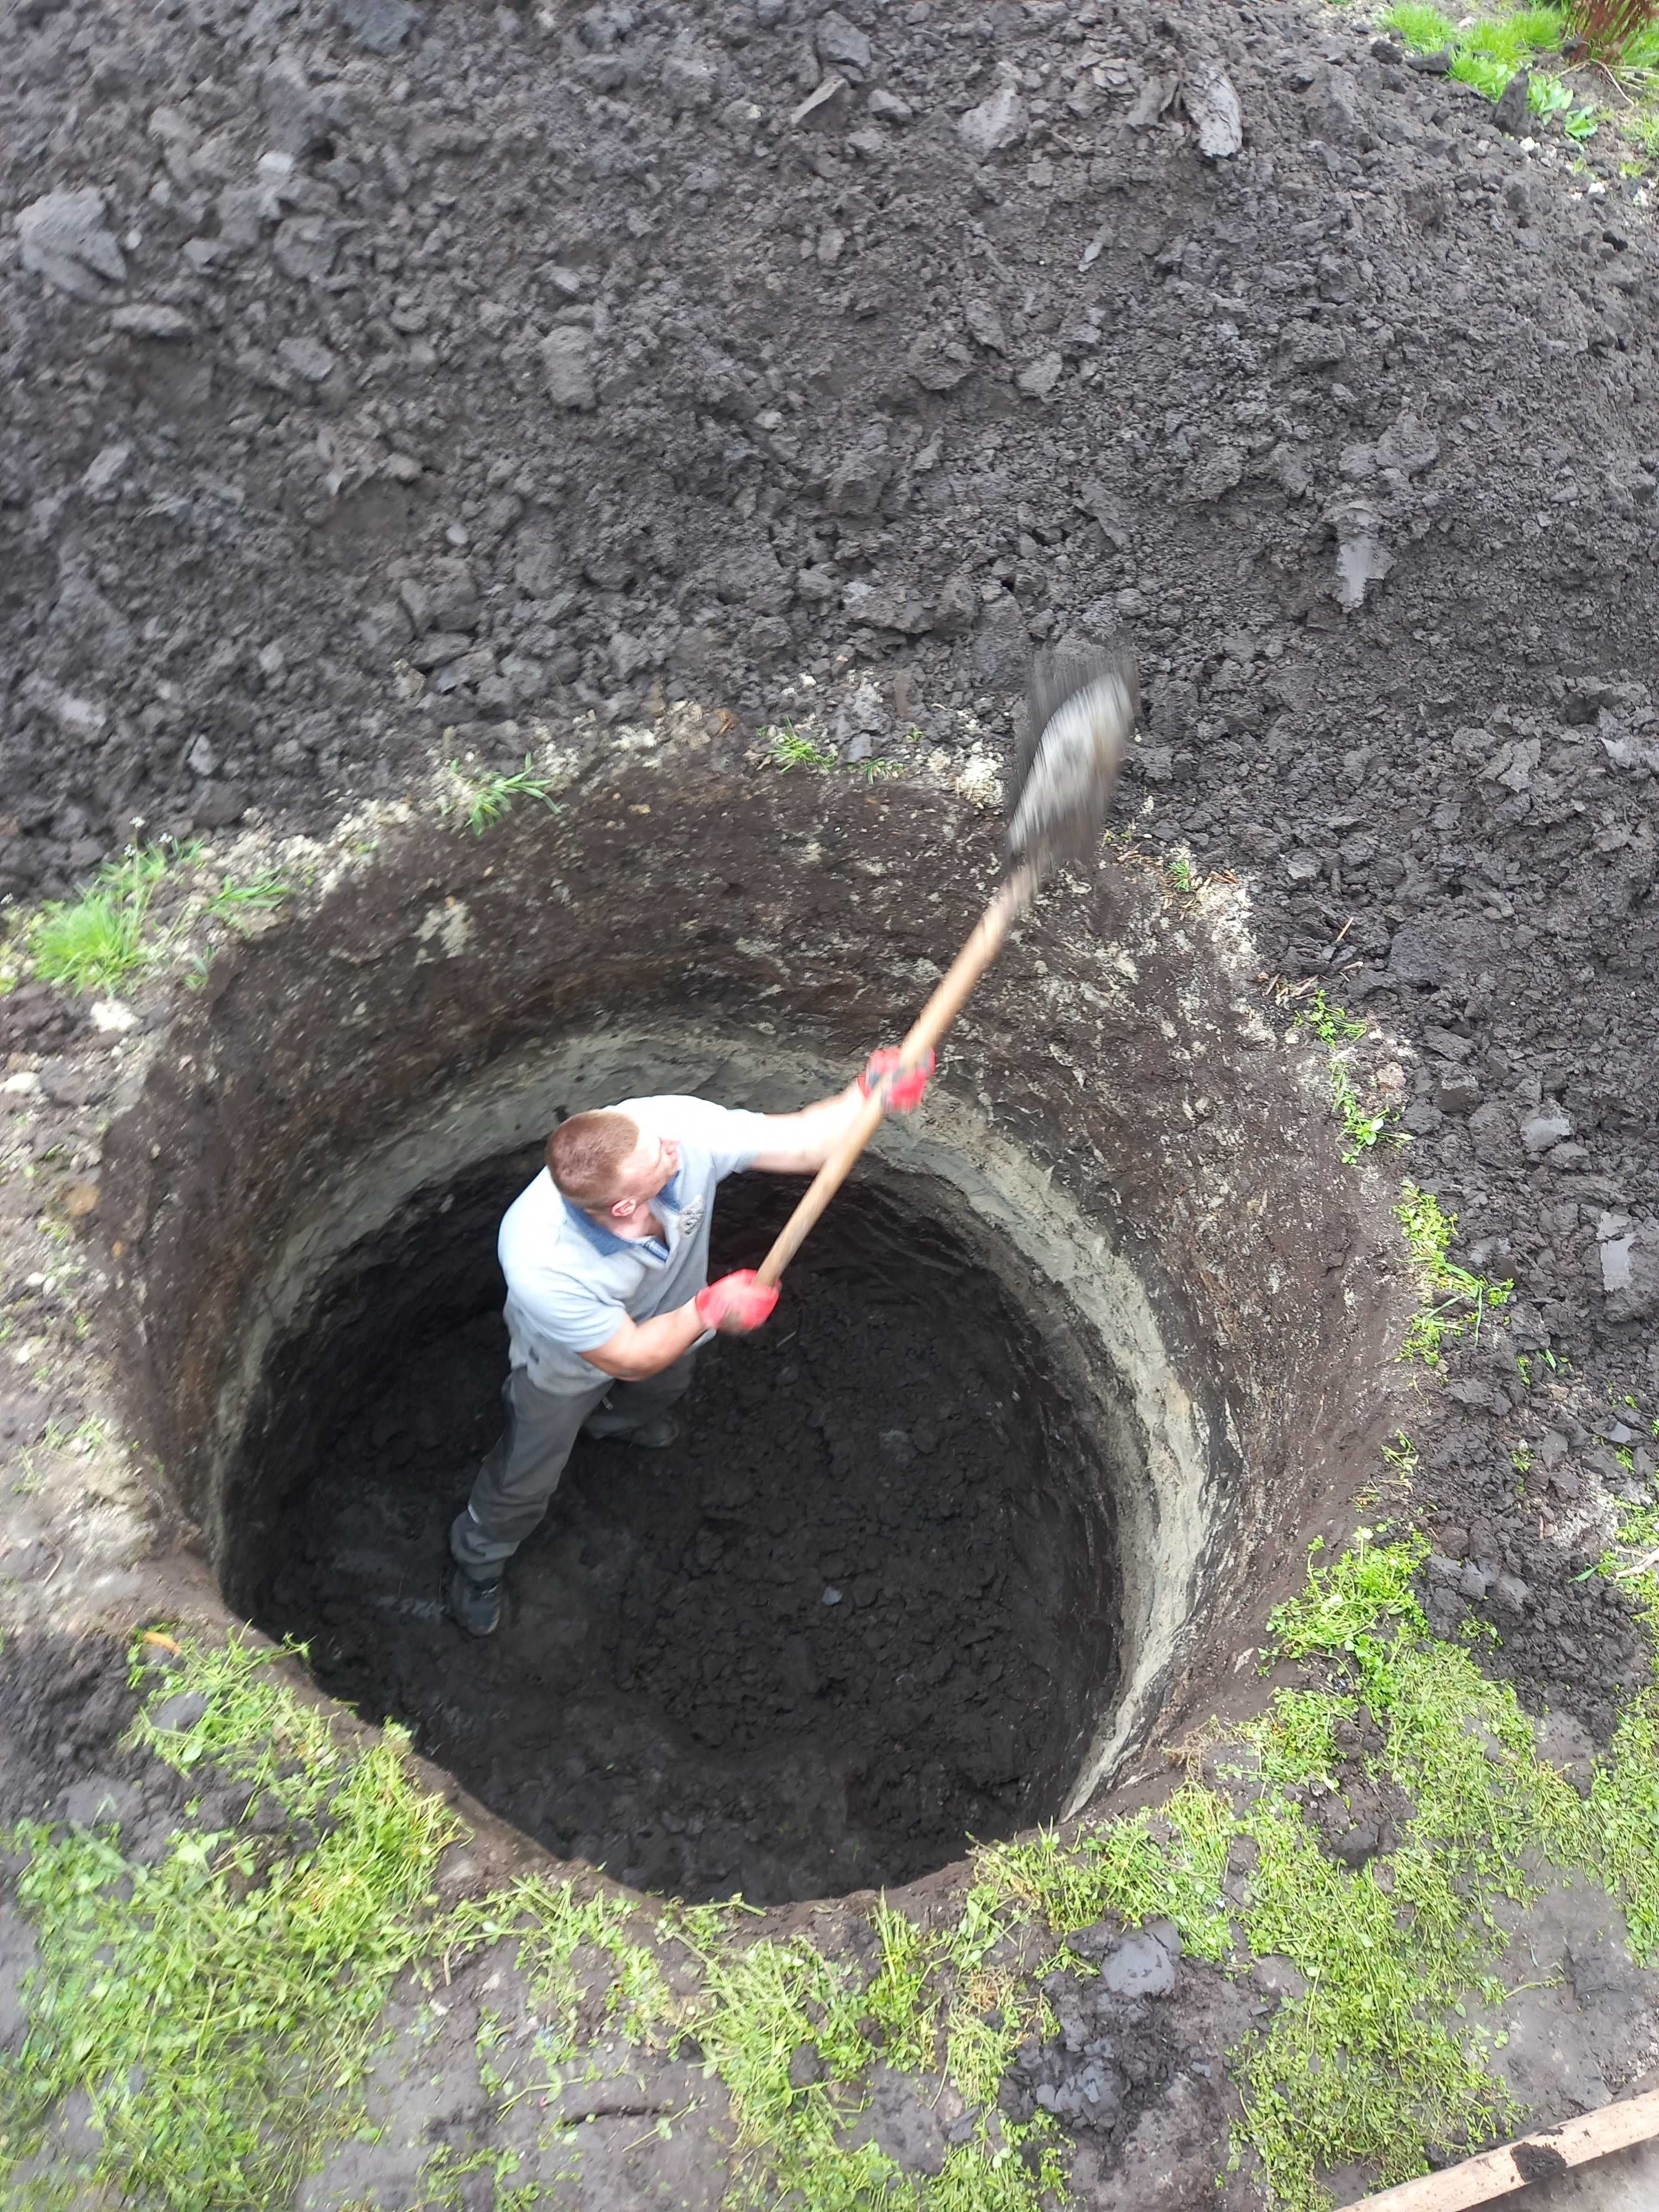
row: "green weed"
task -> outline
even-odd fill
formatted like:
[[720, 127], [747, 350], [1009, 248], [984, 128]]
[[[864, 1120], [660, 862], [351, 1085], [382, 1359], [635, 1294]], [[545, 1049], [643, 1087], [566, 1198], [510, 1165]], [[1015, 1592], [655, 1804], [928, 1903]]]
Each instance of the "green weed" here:
[[522, 769], [510, 774], [480, 775], [467, 769], [460, 761], [452, 759], [448, 764], [449, 792], [443, 803], [446, 811], [458, 812], [467, 829], [477, 836], [507, 814], [519, 799], [531, 799], [556, 813], [559, 810], [553, 794], [559, 786], [553, 777], [535, 775], [533, 756], [526, 752]]
[[1299, 1008], [1294, 1018], [1295, 1027], [1309, 1029], [1329, 1050], [1331, 1103], [1342, 1126], [1345, 1142], [1342, 1157], [1346, 1164], [1357, 1164], [1364, 1153], [1384, 1139], [1401, 1141], [1389, 1127], [1395, 1115], [1390, 1107], [1366, 1113], [1352, 1079], [1346, 1047], [1366, 1033], [1367, 1025], [1328, 999], [1322, 988], [1316, 991], [1309, 1006]]
[[294, 886], [282, 877], [268, 872], [240, 884], [229, 873], [223, 876], [219, 889], [208, 897], [204, 911], [207, 917], [236, 927], [252, 915], [273, 911], [294, 896]]
[[786, 772], [802, 768], [823, 771], [833, 768], [837, 763], [834, 751], [819, 746], [811, 737], [800, 732], [792, 722], [760, 733], [768, 739], [768, 757], [774, 767]]
[[1382, 18], [1382, 27], [1395, 31], [1408, 48], [1421, 52], [1440, 52], [1454, 43], [1456, 26], [1442, 11], [1432, 6], [1416, 3], [1416, 0], [1398, 0]]
[[853, 763], [853, 771], [865, 781], [873, 783], [894, 780], [903, 774], [902, 763], [882, 757]]
[[171, 867], [194, 860], [198, 848], [162, 844], [128, 849], [118, 860], [105, 863], [77, 899], [46, 902], [26, 926], [24, 942], [37, 975], [81, 992], [114, 991], [128, 981], [155, 956], [144, 930], [155, 890]]
[[1328, 1001], [1323, 988], [1316, 989], [1308, 1006], [1297, 1010], [1295, 1018], [1296, 1026], [1309, 1028], [1320, 1041], [1332, 1048], [1357, 1039], [1366, 1034], [1367, 1024], [1348, 1014], [1342, 1007]]
[[1431, 1302], [1412, 1317], [1401, 1357], [1420, 1359], [1432, 1367], [1443, 1364], [1440, 1346], [1472, 1327], [1477, 1340], [1485, 1310], [1508, 1304], [1514, 1288], [1511, 1281], [1496, 1282], [1449, 1262], [1448, 1255], [1458, 1217], [1444, 1212], [1435, 1197], [1407, 1181], [1395, 1209], [1412, 1259], [1418, 1267]]

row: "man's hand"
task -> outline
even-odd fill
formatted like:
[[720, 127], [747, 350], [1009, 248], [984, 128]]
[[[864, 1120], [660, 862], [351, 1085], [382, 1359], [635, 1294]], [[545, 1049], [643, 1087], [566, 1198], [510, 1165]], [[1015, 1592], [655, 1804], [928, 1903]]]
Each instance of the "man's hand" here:
[[777, 1286], [760, 1284], [754, 1270], [744, 1269], [719, 1279], [699, 1293], [694, 1302], [698, 1315], [704, 1325], [725, 1334], [747, 1334], [759, 1328], [771, 1316], [779, 1297]]
[[885, 1111], [908, 1114], [921, 1104], [935, 1067], [935, 1054], [930, 1049], [915, 1066], [899, 1073], [900, 1052], [898, 1048], [886, 1048], [872, 1054], [858, 1080], [860, 1089], [866, 1097], [879, 1093]]

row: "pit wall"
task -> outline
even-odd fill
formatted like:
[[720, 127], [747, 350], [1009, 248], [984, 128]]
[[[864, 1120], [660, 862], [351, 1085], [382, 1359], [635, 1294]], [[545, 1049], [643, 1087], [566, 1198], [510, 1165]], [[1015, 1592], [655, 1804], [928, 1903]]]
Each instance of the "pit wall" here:
[[[993, 823], [941, 793], [818, 777], [714, 773], [700, 756], [667, 748], [600, 764], [553, 817], [527, 809], [479, 842], [440, 829], [398, 832], [307, 912], [224, 959], [154, 1050], [140, 1091], [111, 1126], [105, 1154], [115, 1325], [135, 1423], [235, 1595], [230, 1472], [273, 1345], [291, 1339], [330, 1271], [419, 1193], [542, 1135], [558, 1113], [638, 1090], [683, 1088], [761, 1108], [789, 1108], [843, 1082], [872, 1045], [899, 1036], [994, 885], [1000, 851]], [[1068, 1805], [1074, 1808], [1225, 1677], [1299, 1567], [1306, 1540], [1336, 1520], [1389, 1421], [1406, 1295], [1391, 1282], [1397, 1238], [1382, 1192], [1340, 1164], [1322, 1088], [1283, 1053], [1242, 987], [1250, 952], [1237, 904], [1177, 894], [1162, 872], [1109, 864], [1099, 888], [1062, 880], [988, 977], [955, 1032], [925, 1115], [883, 1130], [878, 1154], [894, 1171], [931, 1178], [1050, 1296], [1063, 1361], [1098, 1406], [1103, 1459], [1126, 1471], [1114, 1502], [1125, 1584], [1121, 1680], [1083, 1731]]]

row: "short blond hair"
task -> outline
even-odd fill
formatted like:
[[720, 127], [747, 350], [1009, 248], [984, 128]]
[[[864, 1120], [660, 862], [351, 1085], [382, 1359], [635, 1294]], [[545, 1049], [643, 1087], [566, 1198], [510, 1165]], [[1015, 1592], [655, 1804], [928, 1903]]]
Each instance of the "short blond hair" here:
[[580, 1207], [604, 1206], [617, 1195], [617, 1184], [623, 1165], [641, 1144], [641, 1130], [631, 1117], [614, 1110], [580, 1112], [564, 1121], [549, 1139], [545, 1159], [553, 1181], [562, 1194]]

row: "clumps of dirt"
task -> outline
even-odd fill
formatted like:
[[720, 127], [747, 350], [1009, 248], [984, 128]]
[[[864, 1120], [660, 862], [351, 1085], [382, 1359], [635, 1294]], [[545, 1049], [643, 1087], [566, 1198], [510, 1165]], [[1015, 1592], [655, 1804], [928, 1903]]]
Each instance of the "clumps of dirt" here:
[[896, 1885], [1054, 1811], [1074, 1768], [1087, 1692], [1110, 1694], [1109, 1626], [1072, 1620], [1042, 1531], [1048, 1449], [1034, 1401], [1029, 1334], [988, 1272], [878, 1252], [860, 1267], [794, 1270], [764, 1340], [705, 1352], [676, 1443], [659, 1453], [582, 1443], [543, 1526], [511, 1565], [508, 1623], [487, 1645], [471, 1644], [441, 1616], [437, 1599], [448, 1522], [497, 1426], [506, 1337], [493, 1312], [405, 1350], [368, 1402], [341, 1401], [320, 1462], [292, 1493], [276, 1568], [255, 1608], [263, 1627], [307, 1641], [317, 1679], [369, 1717], [396, 1717], [479, 1798], [561, 1856], [599, 1863], [630, 1885], [700, 1899], [738, 1891], [760, 1903]]
[[[1498, 696], [1543, 707], [1549, 677], [1639, 667], [1653, 629], [1652, 242], [1609, 143], [1507, 137], [1477, 93], [1416, 69], [1366, 24], [1201, 4], [1172, 16], [1127, 0], [949, 12], [690, 0], [552, 10], [343, 10], [322, 0], [246, 17], [205, 0], [154, 18], [103, 5], [22, 11], [4, 96], [0, 190], [17, 239], [3, 272], [10, 414], [0, 466], [9, 630], [4, 888], [59, 890], [132, 832], [225, 826], [253, 808], [291, 822], [332, 819], [338, 793], [395, 789], [444, 730], [516, 767], [527, 725], [690, 694], [771, 721], [783, 686], [811, 673], [838, 751], [879, 752], [913, 728], [960, 746], [965, 714], [997, 730], [1031, 639], [1124, 617], [1139, 633], [1162, 781], [1192, 838], [1280, 837], [1273, 809], [1237, 801], [1255, 751], [1276, 741], [1275, 794], [1297, 810], [1358, 813], [1327, 789], [1346, 753], [1420, 767]], [[1318, 823], [1311, 843], [1358, 878], [1369, 825]], [[1206, 136], [1199, 112], [1219, 86], [1237, 103], [1243, 143]]]
[[75, 1826], [116, 1826], [135, 1856], [161, 1851], [176, 1827], [186, 1794], [182, 1777], [126, 1740], [141, 1701], [129, 1684], [126, 1652], [111, 1638], [96, 1631], [76, 1634], [60, 1631], [7, 1639], [0, 1655], [0, 1830], [17, 1821], [64, 1822]]
[[1156, 1919], [1131, 1932], [1113, 1920], [1097, 1923], [1067, 1934], [1066, 1949], [1085, 1965], [1053, 1971], [1041, 1984], [1054, 2011], [1055, 2033], [1022, 2044], [1003, 2085], [999, 2102], [1012, 2119], [1025, 2120], [1042, 2110], [1053, 2115], [1079, 2147], [1072, 2182], [1081, 2202], [1104, 2208], [1231, 2201], [1237, 2182], [1217, 2180], [1217, 2146], [1225, 2141], [1231, 2115], [1224, 2056], [1272, 2007], [1202, 1962], [1183, 1959], [1182, 1938], [1171, 1922]]

